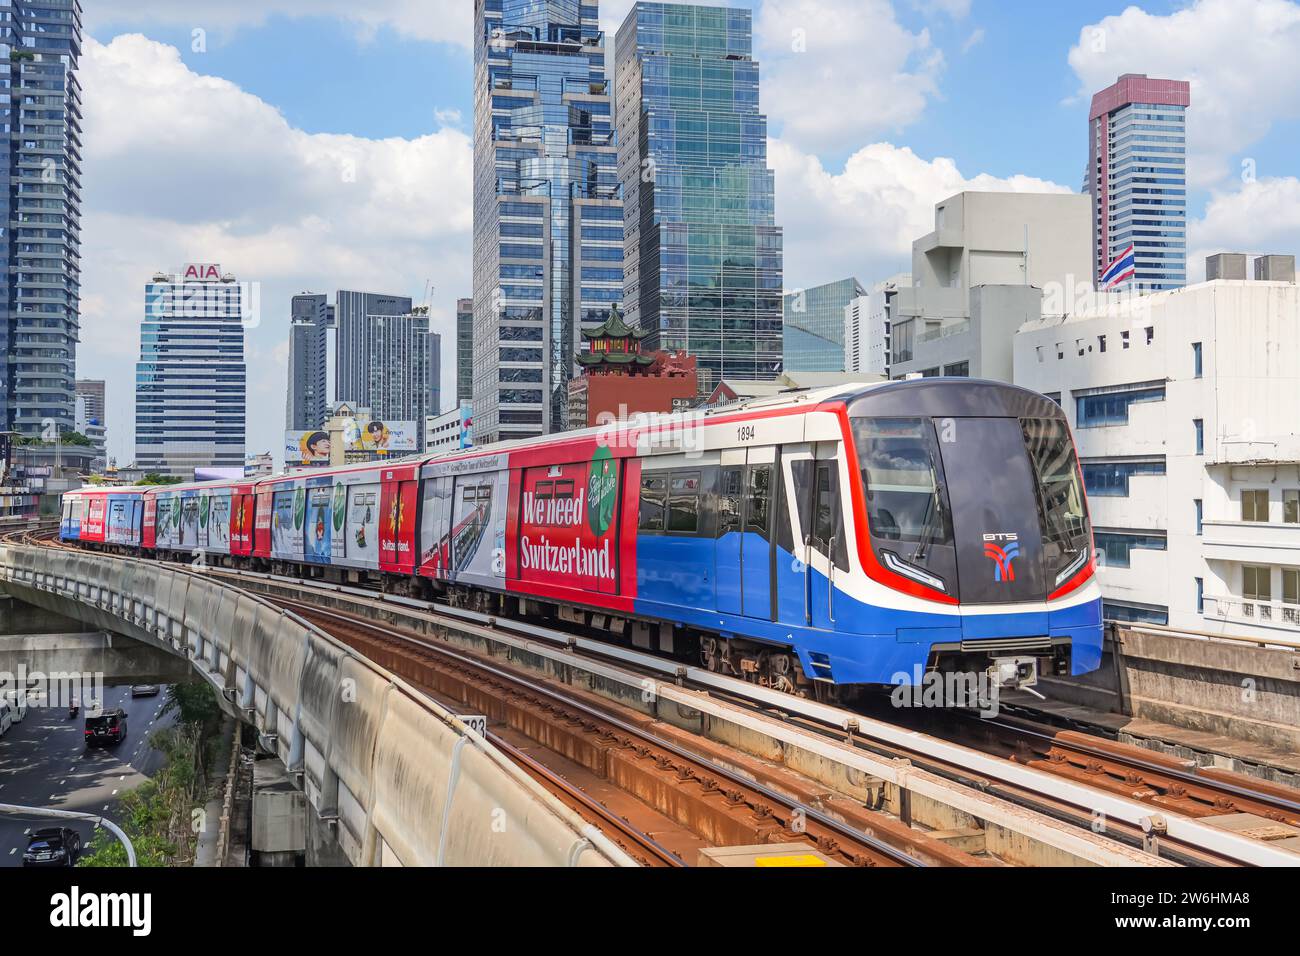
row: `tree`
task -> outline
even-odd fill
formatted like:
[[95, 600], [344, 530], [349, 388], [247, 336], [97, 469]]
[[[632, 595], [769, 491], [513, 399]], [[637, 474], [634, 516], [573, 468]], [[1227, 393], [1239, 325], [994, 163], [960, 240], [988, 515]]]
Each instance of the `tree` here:
[[180, 483], [183, 479], [173, 476], [167, 476], [156, 473], [148, 473], [136, 484], [140, 486], [161, 485], [168, 485]]

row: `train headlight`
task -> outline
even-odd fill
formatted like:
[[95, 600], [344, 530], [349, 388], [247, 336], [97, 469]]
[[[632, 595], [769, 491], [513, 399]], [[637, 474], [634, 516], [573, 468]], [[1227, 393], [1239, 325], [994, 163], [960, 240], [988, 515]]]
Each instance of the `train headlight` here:
[[942, 579], [902, 560], [897, 555], [890, 551], [882, 551], [881, 556], [884, 564], [888, 569], [917, 581], [927, 586], [937, 590], [946, 592], [946, 587]]

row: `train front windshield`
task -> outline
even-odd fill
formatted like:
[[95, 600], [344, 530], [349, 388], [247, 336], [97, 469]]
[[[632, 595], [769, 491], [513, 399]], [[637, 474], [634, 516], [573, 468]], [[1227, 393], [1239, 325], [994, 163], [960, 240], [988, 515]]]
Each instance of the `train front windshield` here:
[[1040, 602], [1086, 563], [1090, 536], [1073, 446], [1064, 422], [1049, 419], [873, 417], [854, 419], [853, 424], [872, 546], [880, 563], [893, 572], [967, 603]]

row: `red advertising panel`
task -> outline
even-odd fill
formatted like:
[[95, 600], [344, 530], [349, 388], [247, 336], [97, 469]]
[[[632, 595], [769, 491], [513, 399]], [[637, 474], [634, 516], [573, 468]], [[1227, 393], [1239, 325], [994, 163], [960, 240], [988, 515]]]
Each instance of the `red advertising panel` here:
[[232, 555], [241, 556], [251, 555], [253, 544], [255, 520], [254, 495], [241, 488], [237, 488], [232, 495], [231, 502], [230, 551]]
[[81, 524], [80, 540], [91, 542], [103, 542], [105, 538], [105, 519], [106, 493], [91, 493], [88, 497], [85, 516]]
[[415, 539], [418, 480], [392, 481], [386, 480], [382, 482], [379, 529], [380, 533], [379, 566], [382, 571], [413, 573], [416, 559], [416, 546]]
[[259, 486], [255, 496], [256, 500], [254, 511], [254, 555], [267, 558], [271, 556], [271, 535], [273, 487]]
[[618, 519], [619, 463], [604, 446], [598, 446], [591, 460], [530, 468], [523, 470], [517, 514], [517, 547], [513, 570], [520, 582], [608, 595], [619, 593]]
[[156, 522], [157, 502], [154, 494], [147, 492], [144, 495], [144, 506], [142, 524], [142, 547], [148, 549], [156, 548]]

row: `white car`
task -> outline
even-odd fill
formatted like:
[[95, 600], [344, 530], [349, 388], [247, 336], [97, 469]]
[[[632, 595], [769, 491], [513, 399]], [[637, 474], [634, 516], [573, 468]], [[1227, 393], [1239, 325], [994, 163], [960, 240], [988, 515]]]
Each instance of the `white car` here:
[[9, 691], [5, 697], [5, 702], [10, 709], [11, 723], [21, 722], [27, 715], [29, 708], [28, 696], [26, 693], [20, 694], [15, 691]]
[[10, 728], [13, 722], [14, 709], [10, 704], [8, 699], [0, 700], [0, 736], [3, 736]]

